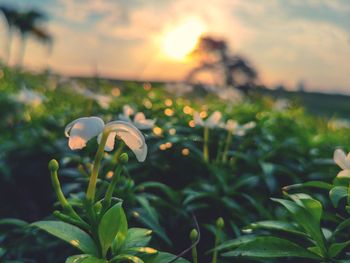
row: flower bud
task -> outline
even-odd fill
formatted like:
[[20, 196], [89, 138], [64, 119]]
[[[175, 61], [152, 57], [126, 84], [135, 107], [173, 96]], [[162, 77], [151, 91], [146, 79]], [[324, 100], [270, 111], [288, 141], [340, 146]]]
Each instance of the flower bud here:
[[59, 169], [59, 165], [57, 161], [54, 159], [53, 159], [49, 162], [48, 167], [51, 172], [54, 172], [58, 170]]
[[128, 161], [128, 154], [127, 153], [123, 153], [119, 156], [118, 161], [122, 164], [126, 164]]
[[216, 221], [216, 226], [221, 229], [222, 228], [224, 227], [224, 219], [221, 217], [219, 217]]
[[192, 229], [192, 231], [190, 233], [190, 238], [192, 242], [195, 242], [196, 241], [198, 237], [198, 233], [196, 229]]

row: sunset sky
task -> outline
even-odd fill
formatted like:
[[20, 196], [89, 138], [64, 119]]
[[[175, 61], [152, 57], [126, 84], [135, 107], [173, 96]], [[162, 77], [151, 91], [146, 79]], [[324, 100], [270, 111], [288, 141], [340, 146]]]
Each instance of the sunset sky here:
[[[350, 92], [350, 2], [346, 0], [341, 1], [325, 0], [271, 0], [267, 1], [249, 0], [213, 0], [209, 1], [191, 0], [58, 0], [0, 0], [0, 4], [12, 4], [22, 9], [36, 7], [49, 15], [47, 27], [54, 37], [53, 51], [49, 57], [45, 48], [34, 39], [29, 39], [24, 62], [25, 66], [34, 69], [41, 69], [49, 66], [55, 71], [71, 75], [91, 75], [98, 69], [99, 74], [104, 76], [136, 79], [181, 80], [196, 62], [184, 56], [202, 33], [224, 38], [229, 42], [232, 53], [242, 54], [257, 68], [261, 82], [270, 85], [284, 84], [293, 89], [302, 80], [308, 89], [329, 92]], [[0, 56], [4, 56], [4, 46], [6, 38], [6, 28], [3, 20], [0, 19]], [[18, 53], [18, 40], [14, 39], [11, 62], [15, 63]]]

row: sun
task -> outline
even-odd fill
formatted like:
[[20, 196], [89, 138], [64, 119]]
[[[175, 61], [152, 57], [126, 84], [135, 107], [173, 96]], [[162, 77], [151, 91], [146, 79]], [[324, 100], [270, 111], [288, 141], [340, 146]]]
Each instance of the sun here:
[[205, 26], [201, 21], [197, 19], [192, 18], [183, 21], [165, 33], [162, 39], [162, 48], [165, 55], [173, 59], [180, 60], [184, 60], [189, 53], [194, 49], [197, 43], [198, 39], [205, 31]]

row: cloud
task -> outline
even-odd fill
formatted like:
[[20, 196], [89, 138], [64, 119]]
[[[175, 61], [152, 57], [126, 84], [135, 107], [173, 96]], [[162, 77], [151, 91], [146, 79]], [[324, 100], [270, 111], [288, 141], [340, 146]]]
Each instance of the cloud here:
[[[349, 71], [350, 46], [349, 41], [350, 37], [350, 5], [347, 1], [309, 0], [296, 0], [292, 1], [272, 0], [262, 2], [257, 0], [242, 1], [236, 0], [214, 0], [210, 1], [180, 0], [175, 1], [165, 0], [50, 0], [43, 2], [39, 0], [31, 0], [32, 4], [39, 4], [52, 15], [49, 28], [55, 37], [54, 52], [49, 60], [53, 67], [66, 73], [77, 72], [91, 74], [94, 63], [99, 65], [101, 72], [109, 75], [122, 76], [172, 78], [181, 78], [193, 64], [173, 61], [160, 55], [161, 39], [165, 32], [174, 28], [184, 20], [190, 17], [200, 20], [206, 27], [209, 34], [219, 37], [223, 37], [228, 41], [233, 52], [238, 52], [248, 57], [258, 68], [262, 79], [272, 84], [282, 81], [291, 85], [302, 79], [314, 87], [337, 86], [345, 90], [350, 84], [350, 80], [345, 77]], [[38, 45], [30, 41], [26, 62], [35, 65], [34, 55], [45, 56]], [[21, 0], [11, 0], [22, 5]], [[0, 37], [4, 36], [5, 32], [1, 30]], [[43, 59], [39, 60], [43, 64]]]

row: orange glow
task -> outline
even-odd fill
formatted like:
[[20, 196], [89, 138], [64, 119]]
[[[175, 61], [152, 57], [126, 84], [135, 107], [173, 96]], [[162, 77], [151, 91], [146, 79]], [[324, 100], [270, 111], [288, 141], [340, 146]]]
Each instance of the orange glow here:
[[173, 106], [172, 105], [173, 103], [171, 99], [166, 99], [164, 103], [167, 107]]
[[198, 39], [205, 31], [205, 27], [203, 23], [199, 20], [194, 18], [190, 18], [186, 20], [175, 26], [171, 29], [163, 36], [162, 47], [165, 54], [169, 57], [173, 59], [180, 60], [184, 60], [189, 53], [194, 49], [197, 43]]
[[176, 133], [176, 129], [174, 128], [170, 128], [172, 129], [168, 129], [170, 130], [168, 131], [170, 135], [175, 135]]
[[160, 136], [162, 133], [163, 132], [161, 128], [159, 127], [154, 127], [153, 129], [153, 133], [158, 136]]
[[182, 148], [182, 155], [187, 156], [188, 156], [190, 152], [188, 148], [184, 148], [183, 150]]
[[119, 88], [118, 87], [114, 87], [116, 88], [113, 88], [111, 92], [113, 96], [117, 97], [121, 95], [121, 92]]
[[143, 104], [147, 109], [151, 109], [153, 105], [151, 101], [149, 99], [145, 99], [143, 100]]
[[150, 83], [144, 83], [143, 86], [144, 90], [148, 91], [151, 90], [152, 86]]
[[164, 114], [167, 116], [173, 116], [174, 112], [172, 109], [168, 108], [164, 110]]
[[148, 94], [148, 96], [150, 99], [154, 99], [156, 95], [155, 94], [154, 92], [150, 91]]
[[195, 126], [195, 122], [192, 120], [190, 121], [189, 121], [188, 125], [192, 128], [196, 127]]
[[111, 179], [113, 177], [114, 173], [113, 171], [109, 171], [106, 175], [107, 180], [108, 179]]
[[193, 113], [193, 109], [189, 106], [185, 106], [183, 109], [183, 112], [186, 114], [191, 115]]
[[207, 117], [207, 112], [206, 111], [202, 111], [201, 113], [200, 111], [200, 116], [202, 119]]

